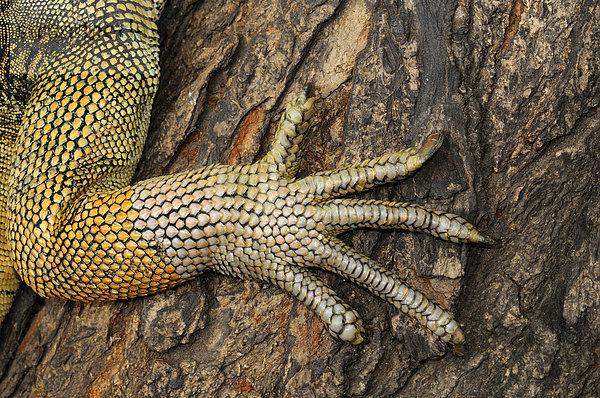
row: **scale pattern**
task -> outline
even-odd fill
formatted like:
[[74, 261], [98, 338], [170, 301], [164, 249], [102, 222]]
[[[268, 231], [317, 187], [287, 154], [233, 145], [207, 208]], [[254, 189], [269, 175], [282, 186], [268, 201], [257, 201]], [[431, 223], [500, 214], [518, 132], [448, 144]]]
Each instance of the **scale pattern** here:
[[146, 295], [167, 289], [209, 270], [239, 277], [265, 280], [290, 293], [318, 315], [331, 334], [353, 344], [363, 341], [363, 327], [359, 316], [307, 268], [318, 267], [334, 272], [372, 291], [418, 321], [443, 341], [460, 347], [465, 337], [451, 314], [397, 278], [378, 263], [354, 251], [336, 238], [336, 234], [356, 227], [395, 228], [425, 232], [453, 242], [492, 242], [461, 217], [412, 204], [339, 198], [380, 184], [396, 181], [416, 171], [442, 144], [441, 134], [431, 134], [420, 148], [410, 148], [344, 168], [296, 179], [302, 143], [313, 114], [313, 100], [301, 93], [282, 115], [271, 150], [260, 162], [235, 166], [215, 165], [187, 172], [155, 178], [130, 185], [132, 174], [141, 154], [158, 79], [158, 39], [155, 22], [160, 12], [160, 2], [135, 0], [2, 0], [0, 11], [0, 173], [0, 323], [8, 311], [21, 279], [42, 296], [85, 301], [120, 299]]

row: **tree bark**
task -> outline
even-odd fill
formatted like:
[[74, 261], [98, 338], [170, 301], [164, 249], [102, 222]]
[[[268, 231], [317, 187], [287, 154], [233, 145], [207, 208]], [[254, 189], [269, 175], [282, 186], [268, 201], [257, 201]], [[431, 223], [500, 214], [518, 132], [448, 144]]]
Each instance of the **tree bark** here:
[[413, 178], [374, 190], [360, 197], [414, 201], [465, 216], [502, 243], [496, 248], [469, 247], [405, 232], [356, 231], [342, 236], [345, 241], [374, 258], [453, 312], [463, 325], [468, 341], [464, 356], [455, 355], [395, 309], [357, 286], [332, 275], [321, 274], [362, 316], [367, 327], [367, 343], [354, 347], [333, 339], [310, 311], [271, 285], [210, 274], [171, 291], [136, 300], [85, 304], [52, 299], [42, 301], [24, 287], [1, 330], [0, 396], [182, 397], [195, 396], [301, 397], [396, 396], [443, 397], [592, 397], [600, 393], [600, 112], [600, 8], [596, 1], [520, 0], [471, 1], [408, 0], [399, 2], [359, 0], [280, 2], [263, 0], [198, 2], [174, 0], [167, 5], [159, 26], [162, 37], [162, 82], [155, 103], [145, 154], [137, 180], [217, 162], [233, 164], [253, 161], [266, 152], [284, 104], [308, 82], [319, 106], [314, 133], [309, 138], [301, 174], [333, 168], [416, 144], [434, 127], [444, 132], [444, 145]]

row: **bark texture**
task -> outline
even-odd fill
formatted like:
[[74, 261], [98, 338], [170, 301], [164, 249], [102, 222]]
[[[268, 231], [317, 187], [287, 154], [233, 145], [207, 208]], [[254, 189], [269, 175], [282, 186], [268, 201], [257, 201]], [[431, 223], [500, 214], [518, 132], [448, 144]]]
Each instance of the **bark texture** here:
[[463, 325], [469, 342], [464, 356], [456, 356], [389, 305], [337, 276], [325, 275], [328, 281], [365, 319], [369, 342], [354, 348], [332, 338], [308, 310], [275, 287], [209, 274], [177, 289], [144, 299], [96, 304], [69, 303], [58, 299], [42, 301], [24, 287], [0, 334], [0, 396], [183, 397], [193, 396], [302, 397], [394, 396], [449, 397], [591, 397], [600, 395], [600, 109], [600, 7], [596, 1], [522, 0], [457, 1], [418, 0], [224, 1], [174, 0], [167, 4], [160, 26], [162, 37], [162, 84], [157, 98], [144, 159], [139, 168], [138, 179], [213, 163], [249, 162], [264, 153], [273, 136], [275, 121], [290, 97], [309, 81], [320, 110], [301, 170], [303, 174], [347, 164], [419, 142], [431, 128], [443, 129], [446, 141], [438, 153], [412, 179], [372, 191], [364, 197], [414, 201], [463, 215], [503, 243], [497, 248], [466, 247], [411, 233], [362, 231], [346, 234], [343, 239], [380, 262], [454, 312]]

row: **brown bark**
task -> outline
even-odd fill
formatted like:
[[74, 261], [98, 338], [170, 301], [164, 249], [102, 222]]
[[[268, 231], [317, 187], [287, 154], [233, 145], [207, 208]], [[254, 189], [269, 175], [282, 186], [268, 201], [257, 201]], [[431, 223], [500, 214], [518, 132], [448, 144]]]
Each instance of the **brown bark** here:
[[359, 396], [480, 397], [597, 396], [600, 383], [600, 161], [600, 70], [600, 8], [595, 1], [467, 1], [410, 0], [393, 4], [385, 0], [274, 2], [261, 0], [197, 2], [174, 0], [167, 7], [161, 21], [163, 74], [144, 159], [139, 168], [138, 179], [216, 162], [250, 162], [264, 153], [272, 137], [275, 122], [286, 102], [307, 81], [318, 100], [317, 124], [300, 171], [304, 173], [335, 167], [417, 143], [433, 126], [444, 130], [444, 147], [412, 179], [378, 189], [364, 196], [395, 200], [411, 200], [464, 215], [503, 243], [497, 248], [469, 247], [443, 242], [427, 236], [398, 232], [356, 231], [343, 238], [454, 311], [464, 328], [469, 342], [464, 357], [453, 354], [388, 305], [356, 286], [328, 274], [324, 277], [364, 317], [369, 340], [356, 348], [332, 339], [312, 313], [273, 286], [209, 274], [175, 290], [138, 300], [93, 304], [38, 299], [24, 288], [2, 330], [0, 362], [0, 396], [251, 396]]

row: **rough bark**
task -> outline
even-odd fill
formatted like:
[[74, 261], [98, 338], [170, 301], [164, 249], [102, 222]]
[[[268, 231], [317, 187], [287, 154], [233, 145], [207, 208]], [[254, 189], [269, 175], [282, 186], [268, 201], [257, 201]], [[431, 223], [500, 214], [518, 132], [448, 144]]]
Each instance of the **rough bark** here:
[[464, 356], [454, 355], [387, 304], [338, 277], [324, 275], [330, 284], [361, 313], [368, 327], [368, 342], [355, 348], [333, 339], [308, 310], [272, 286], [210, 274], [172, 291], [137, 300], [92, 304], [38, 299], [24, 287], [1, 331], [0, 396], [138, 396], [183, 397], [190, 396], [309, 397], [316, 396], [547, 397], [597, 396], [600, 383], [600, 137], [600, 8], [596, 1], [516, 0], [467, 1], [411, 0], [396, 3], [370, 0], [275, 2], [263, 0], [195, 2], [176, 0], [167, 5], [161, 24], [163, 76], [144, 158], [137, 179], [217, 162], [250, 162], [264, 153], [272, 137], [275, 121], [287, 101], [306, 82], [311, 82], [320, 110], [302, 167], [302, 174], [338, 166], [419, 142], [430, 128], [442, 128], [446, 139], [440, 151], [413, 179], [378, 189], [364, 196], [415, 201], [463, 215], [503, 243], [497, 248], [469, 247], [443, 242], [427, 236], [398, 232], [357, 231], [343, 236], [346, 241], [381, 262], [457, 314], [469, 342]]

